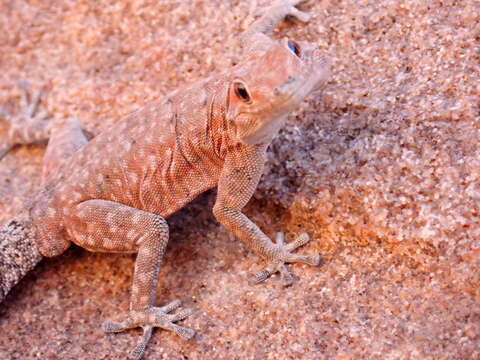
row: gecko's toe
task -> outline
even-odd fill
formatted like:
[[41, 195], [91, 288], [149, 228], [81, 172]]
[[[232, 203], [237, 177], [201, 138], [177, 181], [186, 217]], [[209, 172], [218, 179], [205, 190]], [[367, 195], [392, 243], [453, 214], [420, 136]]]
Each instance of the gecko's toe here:
[[102, 328], [104, 332], [109, 333], [116, 333], [121, 332], [125, 330], [125, 328], [121, 323], [112, 321], [106, 321], [102, 324]]
[[299, 20], [303, 22], [308, 22], [310, 19], [310, 15], [307, 13], [298, 9], [296, 6], [301, 3], [306, 1], [304, 0], [277, 0], [277, 2], [271, 6], [274, 8], [276, 8], [284, 14], [284, 16], [289, 17], [297, 18]]
[[143, 329], [143, 334], [141, 339], [139, 342], [131, 352], [129, 358], [134, 360], [138, 360], [141, 359], [145, 351], [147, 345], [151, 337], [153, 329], [153, 326], [148, 325], [150, 326], [144, 326]]
[[307, 13], [297, 9], [296, 7], [291, 7], [288, 13], [287, 12], [287, 16], [290, 16], [296, 18], [301, 21], [306, 23], [307, 22], [310, 20], [311, 16]]

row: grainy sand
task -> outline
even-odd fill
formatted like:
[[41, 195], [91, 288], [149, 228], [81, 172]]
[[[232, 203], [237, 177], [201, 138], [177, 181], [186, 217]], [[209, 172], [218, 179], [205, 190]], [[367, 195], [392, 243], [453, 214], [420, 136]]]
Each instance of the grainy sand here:
[[[159, 305], [180, 298], [197, 312], [181, 323], [200, 333], [194, 341], [185, 341], [166, 331], [156, 331], [145, 355], [150, 359], [480, 359], [480, 151], [477, 143], [480, 136], [480, 2], [472, 0], [447, 1], [337, 1], [311, 1], [303, 6], [313, 17], [308, 25], [285, 21], [275, 35], [314, 42], [334, 59], [332, 79], [323, 93], [312, 96], [294, 114], [272, 146], [263, 181], [246, 211], [269, 235], [285, 229], [291, 236], [306, 229], [316, 239], [302, 251], [320, 251], [325, 258], [322, 267], [291, 266], [300, 279], [291, 287], [284, 290], [276, 277], [259, 286], [248, 285], [248, 276], [260, 267], [261, 261], [215, 222], [210, 212], [215, 194], [209, 193], [170, 219], [172, 238], [160, 277]], [[28, 79], [32, 88], [46, 87], [45, 105], [54, 117], [77, 116], [92, 133], [169, 91], [242, 61], [237, 36], [252, 19], [255, 1], [69, 1], [59, 2], [10, 0], [0, 3], [0, 103], [15, 112], [20, 94], [15, 86], [18, 79]], [[63, 256], [43, 262], [0, 306], [0, 359], [123, 359], [136, 343], [140, 330], [106, 336], [99, 327], [102, 321], [127, 308], [134, 256], [92, 254], [74, 247]], [[39, 185], [43, 146], [15, 148], [0, 164], [0, 223], [12, 216]]]

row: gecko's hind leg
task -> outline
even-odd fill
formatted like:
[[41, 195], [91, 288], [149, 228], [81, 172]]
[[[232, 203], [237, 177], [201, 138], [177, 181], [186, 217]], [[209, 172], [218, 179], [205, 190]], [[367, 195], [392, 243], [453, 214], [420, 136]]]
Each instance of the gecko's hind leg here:
[[118, 321], [107, 321], [102, 328], [107, 332], [117, 332], [136, 327], [142, 327], [144, 331], [141, 339], [134, 349], [131, 355], [132, 359], [139, 359], [143, 354], [154, 327], [158, 327], [172, 331], [185, 339], [190, 339], [194, 334], [193, 330], [180, 326], [174, 323], [189, 316], [192, 312], [187, 309], [180, 310], [175, 313], [170, 313], [180, 307], [180, 301], [174, 301], [163, 307], [154, 307], [156, 296], [159, 270], [169, 237], [168, 225], [165, 219], [159, 215], [138, 209], [116, 202], [99, 199], [92, 199], [80, 203], [70, 210], [70, 215], [65, 218], [67, 232], [71, 234], [75, 243], [91, 251], [125, 253], [137, 253], [133, 278], [130, 306], [129, 310], [121, 312], [117, 317]]
[[21, 93], [19, 113], [15, 116], [4, 109], [0, 107], [0, 119], [3, 119], [7, 124], [8, 129], [6, 137], [0, 145], [0, 161], [15, 145], [40, 144], [44, 144], [48, 143], [47, 149], [43, 161], [43, 171], [42, 175], [44, 180], [55, 169], [62, 165], [71, 155], [88, 142], [87, 138], [80, 125], [79, 121], [72, 117], [47, 121], [48, 113], [45, 109], [40, 108], [43, 92], [43, 88], [33, 93], [29, 91], [26, 81], [20, 81], [18, 85]]
[[41, 101], [43, 90], [39, 90], [33, 93], [29, 92], [28, 87], [25, 81], [19, 81], [19, 87], [21, 92], [20, 107], [20, 112], [16, 115], [12, 115], [4, 109], [0, 109], [0, 117], [7, 123], [8, 129], [6, 137], [0, 146], [0, 161], [15, 145], [20, 145], [42, 143], [46, 143], [49, 137], [50, 131], [50, 123], [44, 120], [48, 117], [47, 111], [39, 108]]
[[56, 120], [52, 124], [50, 137], [43, 161], [43, 167], [42, 176], [44, 180], [56, 169], [66, 162], [76, 151], [89, 142], [83, 130], [80, 123], [76, 118], [70, 117], [69, 118]]

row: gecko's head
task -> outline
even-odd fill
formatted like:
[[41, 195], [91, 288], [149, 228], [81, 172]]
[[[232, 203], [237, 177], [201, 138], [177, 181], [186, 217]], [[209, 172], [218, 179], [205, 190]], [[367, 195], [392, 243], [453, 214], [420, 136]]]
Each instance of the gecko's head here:
[[237, 140], [249, 145], [267, 143], [273, 138], [285, 120], [289, 112], [296, 108], [311, 92], [325, 84], [330, 75], [330, 59], [322, 54], [317, 50], [312, 50], [307, 43], [300, 45], [284, 37], [281, 41], [270, 41], [261, 53], [255, 52], [256, 57], [250, 57], [246, 63], [235, 70], [229, 88], [229, 107], [227, 116], [233, 135]]

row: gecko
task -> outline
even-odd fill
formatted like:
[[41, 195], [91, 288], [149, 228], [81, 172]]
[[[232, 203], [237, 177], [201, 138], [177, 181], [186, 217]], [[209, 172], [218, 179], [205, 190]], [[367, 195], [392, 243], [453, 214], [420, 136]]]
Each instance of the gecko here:
[[61, 255], [73, 243], [92, 252], [136, 253], [129, 309], [119, 313], [119, 321], [107, 321], [102, 324], [105, 332], [113, 333], [140, 326], [144, 331], [129, 356], [135, 360], [142, 357], [155, 327], [172, 331], [187, 340], [194, 336], [194, 330], [176, 324], [192, 314], [191, 310], [182, 308], [179, 299], [162, 306], [155, 306], [158, 274], [169, 236], [167, 218], [206, 190], [217, 186], [217, 195], [212, 214], [223, 226], [248, 245], [267, 262], [267, 266], [253, 277], [259, 283], [278, 271], [286, 286], [294, 279], [285, 264], [299, 262], [315, 266], [320, 264], [320, 254], [298, 254], [293, 251], [310, 241], [306, 233], [285, 244], [283, 232], [278, 234], [274, 242], [241, 211], [253, 195], [263, 171], [267, 148], [292, 111], [313, 91], [322, 88], [329, 79], [331, 60], [308, 42], [296, 42], [288, 38], [274, 40], [268, 35], [284, 17], [291, 16], [305, 22], [309, 21], [309, 15], [295, 7], [304, 0], [275, 0], [241, 36], [243, 59], [232, 68], [178, 89], [134, 112], [89, 139], [75, 118], [47, 122], [45, 111], [39, 111], [40, 94], [30, 97], [24, 86], [22, 92], [23, 110], [16, 121], [10, 120], [10, 127], [3, 145], [3, 155], [14, 145], [48, 141], [44, 159], [41, 188], [26, 205], [18, 217], [8, 222], [0, 231], [0, 301], [19, 280], [44, 257]]

